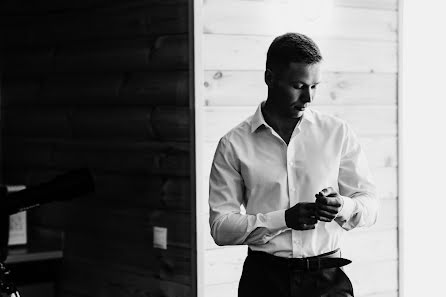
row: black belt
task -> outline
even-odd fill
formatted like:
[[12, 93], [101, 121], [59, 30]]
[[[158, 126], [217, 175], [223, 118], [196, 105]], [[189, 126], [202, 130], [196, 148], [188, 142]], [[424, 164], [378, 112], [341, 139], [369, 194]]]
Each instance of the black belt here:
[[258, 259], [260, 261], [265, 261], [271, 264], [276, 265], [286, 266], [291, 269], [295, 270], [310, 271], [316, 271], [322, 269], [328, 268], [341, 267], [349, 264], [352, 262], [350, 260], [340, 257], [340, 250], [338, 249], [330, 252], [315, 256], [303, 258], [287, 258], [275, 256], [271, 254], [265, 252], [259, 251], [254, 251], [248, 248], [248, 256], [254, 258]]

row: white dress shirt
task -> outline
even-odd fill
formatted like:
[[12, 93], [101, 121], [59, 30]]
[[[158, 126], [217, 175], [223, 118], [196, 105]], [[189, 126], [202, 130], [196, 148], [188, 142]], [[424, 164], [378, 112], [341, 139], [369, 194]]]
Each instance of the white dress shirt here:
[[[300, 123], [296, 125], [288, 145], [283, 140], [265, 121], [261, 109], [263, 102], [254, 114], [222, 137], [216, 150], [210, 175], [209, 201], [211, 234], [218, 245], [236, 245], [247, 244], [253, 250], [263, 251], [281, 257], [309, 257], [331, 251], [339, 247], [342, 233], [356, 227], [373, 225], [376, 220], [378, 205], [374, 184], [363, 152], [355, 135], [345, 122], [337, 118], [307, 108]], [[342, 208], [336, 219], [331, 222], [318, 221], [315, 229], [302, 231], [294, 230], [287, 227], [285, 221], [285, 210], [300, 202], [315, 202], [315, 194], [327, 187], [333, 187], [341, 196], [343, 200]], [[241, 204], [246, 209], [246, 213], [241, 212]]]

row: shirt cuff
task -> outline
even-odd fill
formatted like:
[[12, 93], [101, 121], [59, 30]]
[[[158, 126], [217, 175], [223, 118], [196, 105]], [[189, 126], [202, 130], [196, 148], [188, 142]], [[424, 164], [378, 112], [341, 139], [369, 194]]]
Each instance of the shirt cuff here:
[[267, 228], [274, 231], [275, 230], [280, 230], [288, 228], [286, 225], [285, 218], [285, 210], [280, 210], [271, 212], [265, 214], [266, 220]]
[[356, 205], [352, 198], [345, 196], [341, 196], [341, 198], [343, 201], [343, 205], [340, 211], [337, 216], [337, 218], [341, 219], [343, 221], [347, 221], [352, 215]]

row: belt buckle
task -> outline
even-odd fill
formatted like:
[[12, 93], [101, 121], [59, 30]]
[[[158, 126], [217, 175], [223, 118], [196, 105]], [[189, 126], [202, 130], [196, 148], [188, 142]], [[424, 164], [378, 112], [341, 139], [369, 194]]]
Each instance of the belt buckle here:
[[[311, 259], [307, 258], [305, 258], [306, 270], [309, 271], [317, 271], [321, 269], [321, 267], [320, 258]], [[317, 264], [317, 265], [315, 269], [312, 269], [311, 265], [312, 261], [313, 263], [316, 262]]]

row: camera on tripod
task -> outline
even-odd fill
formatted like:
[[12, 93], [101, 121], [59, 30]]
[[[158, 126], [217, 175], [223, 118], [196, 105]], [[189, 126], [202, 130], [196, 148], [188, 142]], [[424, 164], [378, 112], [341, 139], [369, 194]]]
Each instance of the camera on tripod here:
[[6, 267], [4, 263], [7, 257], [9, 234], [9, 219], [10, 215], [36, 207], [40, 205], [56, 201], [61, 201], [68, 200], [85, 195], [94, 191], [94, 179], [89, 169], [77, 169], [66, 173], [56, 177], [50, 181], [36, 186], [32, 186], [23, 190], [8, 194], [6, 186], [0, 186], [0, 296], [20, 296], [18, 291], [11, 276], [11, 271]]

